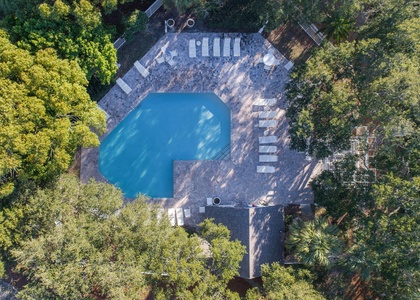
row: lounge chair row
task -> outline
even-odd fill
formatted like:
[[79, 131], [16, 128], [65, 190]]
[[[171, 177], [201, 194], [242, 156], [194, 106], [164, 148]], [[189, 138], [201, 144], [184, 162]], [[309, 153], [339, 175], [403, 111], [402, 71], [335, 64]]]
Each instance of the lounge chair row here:
[[184, 214], [186, 219], [191, 217], [191, 210], [188, 208], [184, 209], [180, 208], [169, 208], [167, 212], [168, 218], [172, 226], [178, 225], [179, 226], [183, 226], [184, 224]]
[[[278, 139], [276, 136], [270, 135], [272, 136], [263, 136], [259, 137], [259, 163], [269, 163], [278, 161], [278, 157], [276, 154], [278, 150], [277, 146], [266, 144], [273, 144], [277, 143]], [[276, 99], [259, 99], [253, 104], [259, 106], [264, 106], [265, 110], [258, 113], [259, 119], [259, 128], [266, 128], [277, 127], [277, 120], [272, 120], [277, 116], [277, 112], [273, 110], [267, 110], [272, 106], [276, 104]], [[275, 167], [268, 165], [257, 165], [257, 173], [275, 173]]]
[[[196, 46], [201, 46], [201, 54], [204, 58], [210, 56], [209, 45], [209, 38], [203, 38], [202, 41], [197, 41], [194, 39], [189, 39], [189, 58], [197, 58], [197, 51]], [[231, 38], [223, 38], [223, 57], [231, 57]], [[220, 38], [213, 38], [213, 51], [212, 53], [214, 57], [221, 57], [221, 43]], [[235, 38], [233, 48], [233, 57], [240, 57], [241, 50], [240, 45], [241, 38]]]

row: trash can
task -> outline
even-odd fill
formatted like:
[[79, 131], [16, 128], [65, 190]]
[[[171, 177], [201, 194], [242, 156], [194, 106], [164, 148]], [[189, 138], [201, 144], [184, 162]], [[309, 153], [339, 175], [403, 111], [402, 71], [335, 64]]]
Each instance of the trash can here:
[[214, 199], [213, 197], [213, 205], [220, 205], [221, 203], [221, 199], [219, 197], [215, 197]]

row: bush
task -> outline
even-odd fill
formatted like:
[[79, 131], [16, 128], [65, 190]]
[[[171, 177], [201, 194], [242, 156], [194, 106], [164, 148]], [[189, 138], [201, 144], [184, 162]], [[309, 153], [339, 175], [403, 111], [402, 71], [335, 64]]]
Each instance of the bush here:
[[125, 21], [126, 29], [125, 34], [126, 32], [126, 39], [130, 39], [134, 33], [138, 32], [139, 31], [145, 30], [147, 26], [148, 19], [144, 11], [135, 10]]

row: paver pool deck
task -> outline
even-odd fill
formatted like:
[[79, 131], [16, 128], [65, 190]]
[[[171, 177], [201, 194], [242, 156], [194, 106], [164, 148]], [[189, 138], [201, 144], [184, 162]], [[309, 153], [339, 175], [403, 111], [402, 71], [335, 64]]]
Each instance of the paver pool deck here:
[[[174, 198], [150, 199], [166, 208], [191, 208], [191, 218], [185, 219], [185, 224], [193, 226], [203, 220], [198, 208], [205, 206], [207, 197], [220, 197], [222, 204], [233, 205], [265, 204], [270, 205], [296, 203], [313, 203], [313, 196], [308, 185], [310, 179], [321, 171], [321, 164], [314, 159], [308, 163], [304, 154], [289, 149], [288, 120], [285, 115], [286, 102], [283, 94], [285, 85], [289, 78], [284, 65], [288, 62], [276, 49], [273, 54], [281, 63], [270, 70], [265, 70], [261, 59], [272, 45], [259, 34], [213, 33], [169, 33], [157, 42], [145, 56], [138, 60], [151, 74], [144, 79], [134, 66], [122, 78], [133, 90], [128, 96], [116, 84], [98, 104], [108, 114], [107, 131], [100, 139], [104, 139], [149, 93], [162, 92], [214, 92], [231, 110], [231, 153], [229, 159], [205, 161], [174, 161]], [[99, 148], [82, 149], [81, 181], [87, 182], [89, 178], [106, 181], [98, 169]], [[230, 38], [241, 37], [241, 57], [233, 57], [233, 41], [230, 56], [213, 57], [213, 40], [217, 36], [223, 43], [224, 36]], [[278, 161], [268, 163], [259, 163], [259, 137], [263, 136], [266, 129], [265, 135], [278, 136], [278, 143], [269, 144], [277, 147]], [[277, 99], [276, 105], [268, 110], [276, 112], [277, 127], [271, 128], [259, 128], [259, 112], [267, 108], [253, 104], [259, 99], [272, 99]], [[200, 42], [205, 37], [209, 38], [210, 56], [204, 58], [201, 54], [201, 47], [197, 45], [197, 58], [189, 58], [188, 49], [190, 38]], [[166, 62], [159, 64], [154, 59], [160, 55], [162, 46], [167, 46], [168, 51], [177, 50], [179, 55], [174, 58], [176, 64], [172, 67]], [[275, 172], [269, 174], [257, 173], [257, 165], [269, 165], [275, 167]]]

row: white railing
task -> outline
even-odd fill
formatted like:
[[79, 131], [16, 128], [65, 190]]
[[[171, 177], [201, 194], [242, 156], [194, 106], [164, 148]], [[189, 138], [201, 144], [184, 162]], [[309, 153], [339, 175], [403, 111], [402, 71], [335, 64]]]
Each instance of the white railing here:
[[319, 46], [325, 38], [325, 37], [318, 29], [313, 23], [311, 23], [309, 19], [301, 12], [299, 8], [295, 6], [295, 10], [297, 14], [296, 17], [295, 17], [298, 23], [301, 27], [311, 38], [315, 43]]
[[127, 41], [123, 38], [121, 37], [117, 39], [114, 43], [115, 50], [116, 48], [117, 50], [122, 47], [125, 43]]
[[148, 18], [149, 18], [163, 5], [162, 0], [156, 0], [145, 12]]
[[325, 38], [325, 37], [318, 29], [314, 24], [310, 23], [311, 24], [303, 23], [299, 22], [299, 24], [304, 31], [312, 38], [315, 43], [319, 46], [321, 43]]

